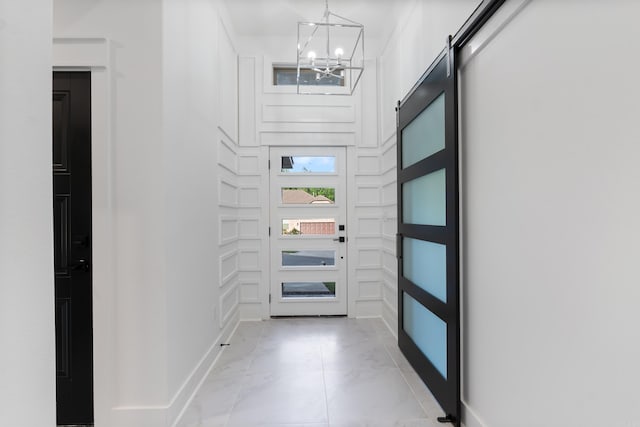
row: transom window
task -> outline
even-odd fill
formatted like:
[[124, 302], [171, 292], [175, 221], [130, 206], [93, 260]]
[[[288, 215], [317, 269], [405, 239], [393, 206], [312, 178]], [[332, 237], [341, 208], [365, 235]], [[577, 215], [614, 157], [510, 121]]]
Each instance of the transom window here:
[[[310, 68], [301, 68], [300, 73], [300, 84], [308, 86], [345, 86], [344, 71], [339, 69], [334, 72], [340, 74], [340, 76], [332, 75], [326, 75], [323, 73], [317, 72]], [[282, 85], [297, 85], [297, 67], [293, 66], [273, 66], [273, 84], [277, 86]]]

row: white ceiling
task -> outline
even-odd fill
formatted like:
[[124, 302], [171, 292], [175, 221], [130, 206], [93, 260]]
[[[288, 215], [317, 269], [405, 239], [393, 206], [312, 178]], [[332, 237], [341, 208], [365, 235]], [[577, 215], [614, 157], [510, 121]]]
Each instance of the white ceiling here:
[[[297, 32], [297, 21], [318, 21], [322, 18], [325, 7], [325, 0], [223, 0], [228, 9], [236, 31], [241, 36], [295, 36]], [[364, 25], [366, 35], [376, 37], [384, 34], [394, 27], [400, 5], [407, 0], [329, 0], [329, 10], [336, 14], [360, 23]]]

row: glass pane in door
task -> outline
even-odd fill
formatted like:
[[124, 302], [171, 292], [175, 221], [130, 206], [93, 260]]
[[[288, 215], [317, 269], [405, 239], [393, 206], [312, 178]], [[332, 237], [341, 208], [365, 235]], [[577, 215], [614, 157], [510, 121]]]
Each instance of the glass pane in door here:
[[336, 289], [336, 282], [284, 282], [281, 284], [282, 288], [282, 298], [319, 298], [335, 297]]
[[443, 377], [447, 379], [447, 324], [417, 301], [407, 293], [403, 293], [403, 302], [404, 306], [403, 317], [403, 328], [422, 352], [429, 360]]
[[281, 189], [282, 204], [287, 205], [302, 205], [323, 206], [335, 204], [335, 188], [305, 187], [287, 187]]
[[333, 156], [281, 156], [281, 172], [286, 173], [316, 174], [321, 173], [336, 173], [336, 158]]
[[446, 173], [444, 168], [407, 182], [402, 185], [403, 199], [403, 222], [410, 224], [446, 226]]
[[316, 267], [335, 266], [336, 251], [331, 250], [282, 250], [282, 267]]
[[402, 130], [402, 167], [406, 168], [420, 161], [445, 148], [445, 99], [443, 93], [437, 98], [410, 123]]
[[282, 219], [282, 236], [318, 236], [335, 235], [335, 218], [306, 218], [304, 219]]
[[438, 243], [405, 237], [403, 240], [403, 276], [418, 286], [444, 302], [447, 302], [446, 287], [446, 246]]

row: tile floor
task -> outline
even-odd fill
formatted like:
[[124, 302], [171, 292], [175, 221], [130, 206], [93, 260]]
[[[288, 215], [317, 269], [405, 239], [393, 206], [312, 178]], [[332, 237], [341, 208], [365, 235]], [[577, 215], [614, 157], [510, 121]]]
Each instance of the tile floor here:
[[230, 341], [231, 345], [225, 348], [198, 392], [176, 426], [181, 427], [249, 427], [258, 426], [281, 427], [440, 427], [435, 418], [443, 414], [436, 402], [398, 349], [396, 341], [382, 321], [378, 319], [361, 320], [342, 318], [291, 318], [270, 320], [262, 322], [241, 322]]

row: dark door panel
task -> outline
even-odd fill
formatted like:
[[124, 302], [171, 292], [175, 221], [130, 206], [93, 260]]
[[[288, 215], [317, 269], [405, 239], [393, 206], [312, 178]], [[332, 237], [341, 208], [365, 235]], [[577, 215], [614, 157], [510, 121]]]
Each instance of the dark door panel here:
[[457, 109], [455, 66], [453, 50], [445, 49], [429, 69], [420, 83], [398, 107], [398, 240], [397, 244], [398, 264], [398, 308], [399, 322], [398, 341], [399, 347], [441, 405], [445, 414], [438, 421], [460, 425], [460, 349], [459, 326], [458, 160], [456, 115]]
[[57, 405], [57, 424], [93, 424], [93, 351], [92, 318], [91, 231], [91, 100], [90, 95], [91, 81], [89, 72], [53, 72], [53, 145], [52, 156], [53, 178], [53, 191], [55, 290]]

